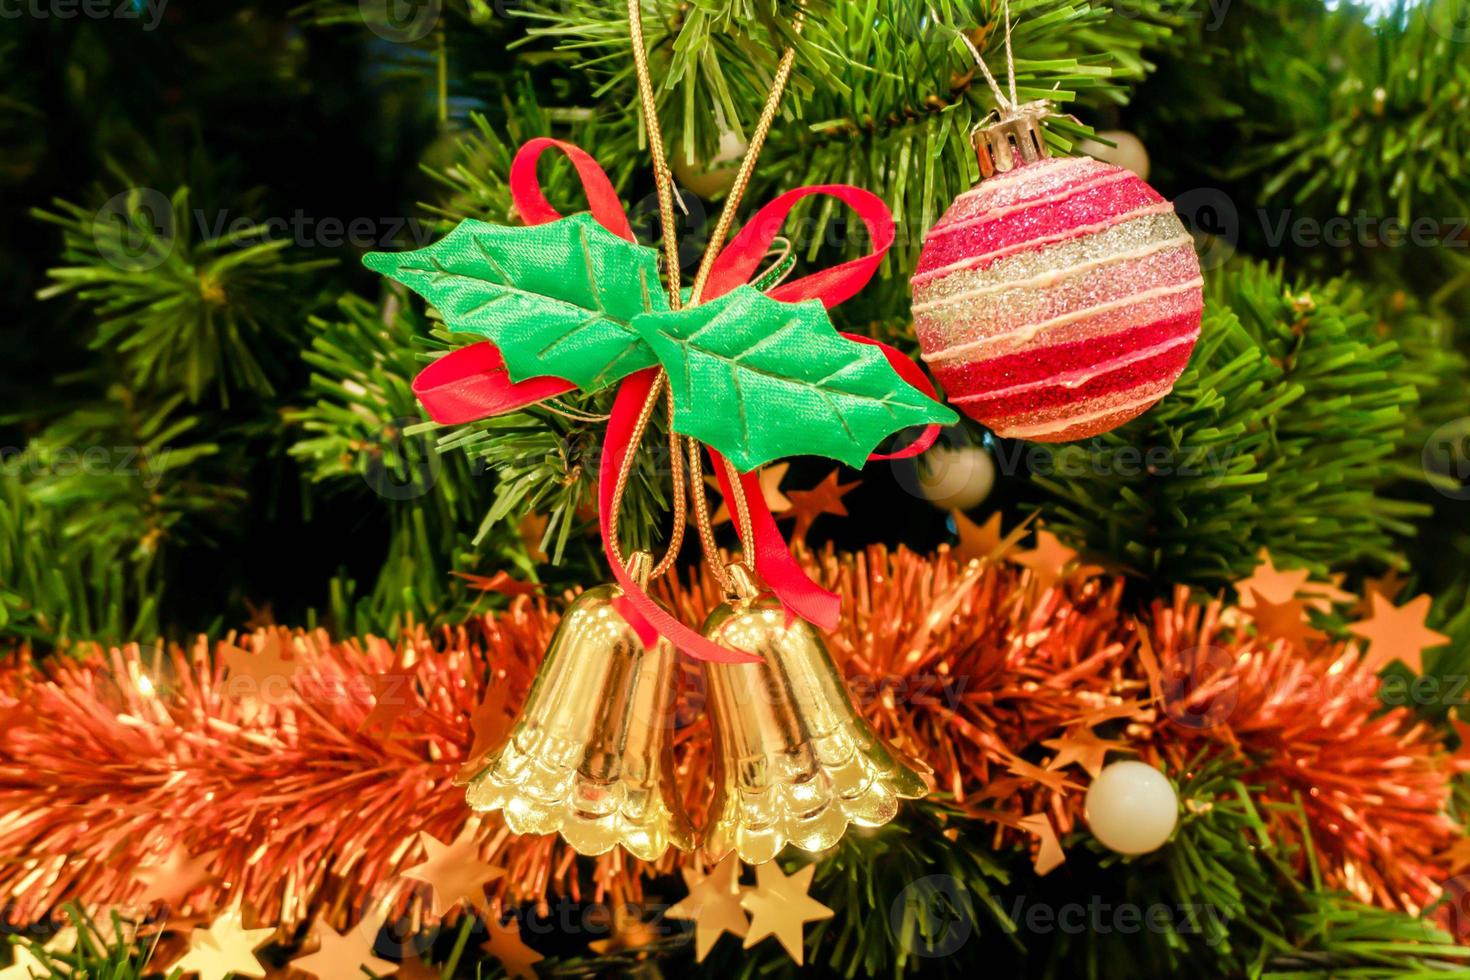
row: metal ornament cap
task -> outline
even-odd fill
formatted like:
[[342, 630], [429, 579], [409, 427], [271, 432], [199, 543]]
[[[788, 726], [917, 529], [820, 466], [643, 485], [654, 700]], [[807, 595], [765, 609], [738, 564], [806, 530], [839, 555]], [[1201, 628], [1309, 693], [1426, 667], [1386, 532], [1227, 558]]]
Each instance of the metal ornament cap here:
[[1006, 111], [994, 110], [987, 121], [972, 132], [972, 140], [983, 179], [1050, 157], [1041, 121], [1052, 112], [1051, 103], [1041, 100], [1010, 108]]
[[[672, 732], [677, 681], [677, 652], [664, 637], [648, 648], [615, 606], [623, 591], [612, 584], [587, 590], [571, 603], [551, 642], [519, 716], [506, 741], [467, 786], [465, 799], [475, 811], [502, 811], [508, 829], [518, 834], [560, 834], [578, 854], [600, 855], [620, 844], [632, 855], [647, 862], [659, 859], [671, 844], [685, 851], [695, 847], [694, 833], [677, 791], [672, 754]], [[641, 552], [630, 559], [630, 574], [646, 576], [650, 562]]]
[[757, 597], [749, 572], [739, 565], [730, 567], [737, 594], [713, 611], [704, 625], [704, 635], [714, 642], [761, 656], [761, 663], [739, 664], [704, 663], [715, 744], [715, 794], [702, 844], [710, 859], [718, 861], [733, 849], [746, 864], [761, 864], [774, 859], [788, 842], [810, 852], [835, 846], [851, 824], [871, 827], [886, 824], [898, 813], [899, 800], [923, 798], [929, 790], [921, 774], [901, 761], [855, 710], [832, 658], [813, 626], [797, 618], [790, 619], [777, 599]]

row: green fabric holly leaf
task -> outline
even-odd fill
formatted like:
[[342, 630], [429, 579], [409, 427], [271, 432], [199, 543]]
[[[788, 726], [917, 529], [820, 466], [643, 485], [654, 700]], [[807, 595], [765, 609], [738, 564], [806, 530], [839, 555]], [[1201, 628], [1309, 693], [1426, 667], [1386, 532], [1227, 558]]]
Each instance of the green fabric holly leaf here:
[[677, 312], [655, 312], [639, 316], [632, 322], [668, 373], [675, 403], [675, 430], [715, 447], [744, 472], [784, 456], [821, 454], [859, 469], [883, 438], [905, 427], [930, 423], [953, 424], [958, 416], [903, 381], [877, 347], [843, 338], [835, 331], [822, 304], [814, 300], [793, 304], [774, 300], [746, 285], [723, 296]]
[[595, 391], [657, 361], [631, 324], [639, 314], [669, 310], [657, 273], [657, 252], [608, 232], [590, 214], [582, 213], [549, 223], [529, 227], [496, 225], [466, 219], [438, 243], [412, 252], [370, 253], [363, 260], [368, 267], [405, 284], [435, 306], [453, 331], [482, 335], [497, 344], [514, 382], [541, 375], [564, 378], [586, 391]]

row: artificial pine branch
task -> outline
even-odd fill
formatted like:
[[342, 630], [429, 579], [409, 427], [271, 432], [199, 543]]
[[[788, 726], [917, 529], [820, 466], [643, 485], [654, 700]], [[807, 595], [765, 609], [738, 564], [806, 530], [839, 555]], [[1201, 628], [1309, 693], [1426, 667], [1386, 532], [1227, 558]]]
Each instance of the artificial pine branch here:
[[162, 574], [164, 553], [210, 542], [211, 531], [238, 509], [246, 494], [231, 483], [220, 458], [221, 446], [206, 435], [212, 421], [186, 410], [184, 394], [158, 400], [146, 399], [120, 385], [112, 385], [104, 399], [80, 405], [57, 418], [28, 441], [24, 449], [5, 460], [7, 493], [4, 521], [10, 544], [0, 572], [0, 587], [12, 596], [10, 604], [21, 613], [4, 631], [48, 646], [79, 638], [112, 640], [151, 635], [158, 627], [158, 605], [167, 585]]
[[274, 237], [266, 226], [232, 227], [220, 235], [206, 228], [198, 240], [188, 188], [180, 188], [167, 200], [118, 173], [117, 177], [130, 189], [98, 207], [56, 200], [51, 211], [37, 209], [33, 215], [63, 229], [63, 264], [48, 271], [53, 284], [37, 292], [41, 300], [72, 293], [95, 310], [99, 326], [92, 347], [117, 354], [130, 385], [141, 390], [182, 390], [196, 403], [214, 388], [225, 405], [234, 387], [269, 395], [280, 361], [268, 354], [297, 317], [310, 275], [333, 264], [331, 259], [308, 260], [293, 256], [288, 238]]

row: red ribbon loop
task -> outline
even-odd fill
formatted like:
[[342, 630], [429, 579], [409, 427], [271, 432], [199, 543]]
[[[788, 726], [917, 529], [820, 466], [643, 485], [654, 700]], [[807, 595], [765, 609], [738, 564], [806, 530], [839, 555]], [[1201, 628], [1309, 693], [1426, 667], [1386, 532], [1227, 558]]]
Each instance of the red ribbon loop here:
[[895, 239], [895, 228], [891, 214], [881, 198], [863, 189], [848, 185], [814, 185], [785, 192], [757, 211], [721, 252], [713, 264], [702, 299], [713, 299], [747, 283], [761, 262], [795, 204], [803, 198], [814, 195], [828, 195], [850, 206], [865, 225], [872, 241], [872, 251], [866, 255], [773, 288], [767, 292], [770, 297], [785, 302], [797, 302], [815, 297], [829, 309], [857, 294], [870, 281]]
[[559, 219], [563, 216], [547, 201], [540, 187], [537, 169], [541, 155], [548, 149], [556, 148], [570, 159], [579, 177], [593, 217], [609, 231], [629, 241], [635, 241], [635, 236], [615, 188], [605, 172], [591, 155], [573, 144], [545, 137], [531, 139], [519, 149], [510, 168], [508, 182], [514, 206], [527, 225], [545, 224]]
[[[823, 588], [810, 578], [793, 556], [765, 501], [758, 472], [739, 474], [751, 525], [752, 542], [745, 540], [738, 520], [734, 523], [747, 555], [751, 556], [757, 573], [789, 612], [826, 630], [834, 629], [839, 623], [841, 599], [838, 595]], [[729, 502], [735, 499], [723, 457], [713, 447], [708, 449], [723, 497]]]
[[[938, 393], [931, 381], [912, 359], [891, 345], [862, 335], [843, 332], [842, 336], [853, 341], [878, 347], [898, 375], [905, 381], [936, 400]], [[884, 461], [906, 459], [920, 455], [934, 444], [942, 428], [939, 424], [927, 424], [917, 439], [907, 446], [891, 453], [873, 453], [868, 456], [869, 461]]]

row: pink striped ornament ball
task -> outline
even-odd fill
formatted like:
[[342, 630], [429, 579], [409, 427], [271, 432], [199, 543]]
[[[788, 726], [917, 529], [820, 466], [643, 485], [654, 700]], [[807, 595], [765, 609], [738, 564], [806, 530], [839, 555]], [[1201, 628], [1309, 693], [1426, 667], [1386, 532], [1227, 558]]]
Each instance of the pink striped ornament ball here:
[[1035, 160], [989, 178], [958, 198], [927, 236], [912, 280], [915, 326], [924, 357], [952, 404], [1002, 436], [1049, 442], [1074, 440], [1106, 432], [1141, 414], [1169, 392], [1186, 365], [1199, 333], [1203, 305], [1201, 272], [1191, 238], [1168, 201], [1130, 171], [1086, 157]]

